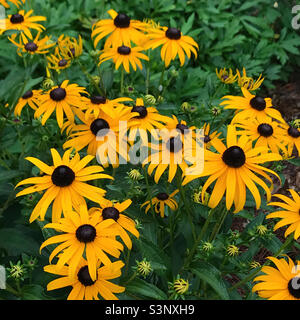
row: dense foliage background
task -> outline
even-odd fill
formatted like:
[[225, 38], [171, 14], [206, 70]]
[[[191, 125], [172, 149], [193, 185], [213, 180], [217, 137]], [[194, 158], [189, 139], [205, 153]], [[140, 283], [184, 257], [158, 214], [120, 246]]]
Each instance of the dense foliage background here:
[[[84, 54], [79, 58], [85, 70], [76, 65], [60, 74], [58, 80], [66, 79], [92, 90], [93, 86], [87, 74], [98, 76], [102, 79], [108, 98], [119, 97], [120, 75], [108, 64], [97, 69], [97, 52], [90, 37], [92, 24], [102, 18], [107, 18], [107, 9], [125, 12], [138, 20], [152, 19], [162, 25], [179, 27], [183, 33], [192, 36], [199, 45], [198, 59], [191, 59], [181, 69], [177, 60], [167, 71], [164, 86], [168, 86], [162, 93], [158, 90], [162, 64], [158, 51], [151, 53], [151, 69], [149, 93], [157, 97], [161, 95], [157, 108], [163, 114], [169, 115], [174, 114], [187, 121], [189, 125], [202, 126], [203, 122], [212, 120], [212, 108], [218, 105], [222, 96], [228, 93], [240, 94], [240, 90], [236, 85], [226, 86], [218, 80], [214, 69], [223, 67], [242, 70], [245, 66], [248, 75], [257, 78], [262, 73], [265, 79], [261, 91], [267, 95], [277, 93], [277, 88], [294, 80], [295, 72], [300, 67], [300, 33], [291, 27], [292, 14], [291, 9], [296, 1], [244, 0], [156, 0], [148, 1], [138, 0], [126, 1], [80, 0], [31, 0], [35, 15], [47, 16], [47, 33], [55, 39], [62, 34], [76, 37], [80, 34], [84, 40]], [[222, 231], [214, 243], [214, 252], [207, 253], [199, 248], [198, 257], [192, 266], [195, 276], [191, 278], [182, 267], [188, 249], [192, 246], [191, 231], [187, 219], [179, 219], [175, 238], [171, 246], [166, 243], [159, 243], [168, 227], [167, 220], [159, 219], [155, 221], [139, 207], [145, 200], [145, 179], [133, 183], [126, 174], [133, 166], [119, 167], [117, 171], [116, 180], [111, 184], [103, 186], [108, 190], [107, 197], [111, 199], [132, 199], [133, 203], [128, 212], [132, 218], [139, 221], [141, 238], [134, 241], [134, 246], [130, 256], [126, 251], [122, 260], [128, 262], [119, 283], [126, 285], [126, 292], [120, 295], [120, 299], [168, 299], [168, 282], [172, 282], [177, 276], [188, 277], [191, 285], [190, 294], [185, 298], [200, 299], [210, 298], [225, 299], [258, 299], [251, 291], [251, 283], [245, 283], [239, 291], [235, 288], [228, 290], [236, 281], [244, 279], [251, 271], [248, 264], [256, 258], [263, 264], [266, 252], [274, 254], [280, 248], [282, 239], [270, 229], [263, 237], [256, 232], [256, 226], [265, 223], [265, 212], [270, 210], [264, 202], [260, 211], [254, 210], [255, 206], [250, 196], [245, 209], [235, 216], [229, 215], [222, 227]], [[39, 197], [34, 195], [16, 199], [14, 186], [21, 180], [38, 174], [39, 170], [23, 159], [27, 156], [35, 156], [46, 162], [50, 160], [49, 148], [61, 150], [66, 138], [58, 129], [55, 119], [50, 119], [45, 126], [33, 118], [31, 110], [23, 111], [22, 117], [15, 118], [11, 110], [21, 95], [29, 89], [41, 87], [46, 77], [46, 60], [36, 57], [30, 63], [31, 67], [25, 68], [23, 59], [19, 57], [13, 44], [7, 40], [7, 33], [0, 38], [0, 264], [8, 268], [19, 263], [26, 264], [24, 276], [16, 282], [12, 277], [7, 280], [11, 290], [0, 290], [0, 299], [65, 299], [68, 290], [63, 289], [50, 292], [45, 291], [47, 284], [53, 277], [42, 270], [48, 264], [49, 250], [45, 248], [40, 255], [39, 246], [50, 235], [46, 229], [40, 231], [45, 222], [37, 221], [29, 225], [28, 218]], [[125, 76], [125, 86], [134, 90], [126, 90], [125, 95], [135, 98], [145, 93], [145, 69]], [[145, 258], [151, 262], [153, 270], [147, 278], [138, 277], [126, 284], [132, 275], [134, 265]], [[198, 233], [209, 210], [202, 204], [192, 203], [192, 210], [198, 218], [196, 229]], [[242, 248], [241, 253], [224, 264], [224, 247], [232, 243]], [[224, 118], [229, 120], [233, 111], [224, 111], [214, 119], [214, 127], [225, 132]], [[295, 159], [290, 162], [283, 161], [277, 169], [285, 183], [284, 169], [288, 165], [293, 172], [299, 164]], [[299, 244], [295, 243], [288, 249], [299, 260]], [[193, 108], [185, 112], [180, 108], [183, 102], [188, 102]], [[207, 283], [202, 291], [194, 292], [200, 281]], [[188, 197], [192, 197], [193, 190], [198, 184], [189, 185]], [[298, 115], [294, 113], [287, 121], [293, 121]], [[223, 261], [223, 274], [218, 268]], [[239, 221], [239, 231], [233, 227]], [[152, 184], [152, 188], [165, 187]]]

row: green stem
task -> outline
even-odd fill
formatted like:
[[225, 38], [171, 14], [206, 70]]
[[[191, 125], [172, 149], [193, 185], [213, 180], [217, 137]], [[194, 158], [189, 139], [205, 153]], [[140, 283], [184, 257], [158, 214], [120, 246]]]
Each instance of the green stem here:
[[132, 275], [123, 285], [124, 286], [128, 285], [129, 283], [135, 279], [138, 273], [136, 270]]
[[212, 242], [215, 238], [220, 230], [224, 222], [228, 212], [226, 208], [227, 207], [225, 207], [222, 212], [219, 218], [219, 219], [215, 225], [215, 226], [212, 232], [211, 236], [209, 240], [209, 242]]
[[77, 61], [82, 71], [89, 79], [95, 88], [101, 96], [105, 96], [105, 94], [99, 86], [95, 81], [94, 79], [89, 73], [86, 69], [81, 63], [78, 59]]
[[148, 174], [145, 168], [146, 167], [143, 167], [145, 179], [147, 188], [147, 192], [149, 197], [150, 205], [152, 214], [155, 220], [156, 220], [156, 215], [154, 211], [152, 200], [152, 196], [151, 194], [150, 187], [148, 179]]
[[147, 62], [146, 73], [146, 80], [145, 84], [146, 90], [146, 95], [150, 94], [149, 93], [149, 89], [150, 77], [150, 52], [152, 51], [148, 50], [148, 55], [149, 61]]
[[120, 89], [121, 95], [125, 94], [124, 93], [124, 68], [121, 68], [121, 74]]
[[21, 293], [10, 286], [11, 285], [6, 284], [6, 288], [5, 289], [6, 291], [11, 293], [16, 296], [19, 297], [21, 296]]

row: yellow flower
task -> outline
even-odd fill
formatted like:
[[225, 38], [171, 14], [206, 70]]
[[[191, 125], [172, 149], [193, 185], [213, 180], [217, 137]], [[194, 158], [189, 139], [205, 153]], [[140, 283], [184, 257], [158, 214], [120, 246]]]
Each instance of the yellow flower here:
[[169, 195], [170, 194], [164, 193], [159, 193], [153, 198], [152, 199], [145, 202], [141, 205], [141, 208], [146, 205], [147, 205], [145, 211], [147, 213], [151, 207], [151, 202], [156, 213], [160, 213], [160, 215], [163, 219], [165, 210], [165, 205], [166, 205], [173, 211], [177, 210], [178, 206], [177, 202], [172, 198], [179, 192], [179, 190], [175, 190], [174, 192]]
[[228, 72], [226, 68], [224, 68], [219, 70], [217, 68], [216, 70], [216, 74], [219, 79], [224, 83], [227, 84], [231, 84], [235, 82], [238, 74], [234, 75], [233, 74], [231, 67]]
[[44, 220], [48, 208], [53, 201], [52, 212], [52, 221], [56, 222], [61, 216], [62, 211], [65, 214], [73, 208], [78, 209], [80, 205], [86, 205], [84, 197], [95, 202], [100, 201], [105, 193], [105, 190], [85, 183], [85, 181], [105, 178], [108, 179], [114, 179], [110, 176], [102, 173], [104, 169], [98, 165], [87, 167], [86, 166], [94, 157], [89, 155], [80, 160], [80, 156], [77, 152], [74, 157], [70, 160], [71, 149], [67, 150], [64, 154], [62, 158], [55, 149], [51, 149], [53, 162], [53, 166], [49, 166], [43, 162], [36, 158], [30, 157], [24, 158], [38, 167], [41, 171], [46, 174], [41, 177], [34, 177], [26, 179], [18, 183], [16, 187], [27, 184], [34, 184], [33, 186], [25, 188], [16, 195], [18, 197], [36, 192], [40, 192], [47, 189], [47, 190], [37, 204], [31, 214], [30, 219], [30, 223], [39, 217]]
[[26, 36], [30, 39], [32, 39], [32, 35], [30, 29], [34, 29], [40, 32], [45, 31], [45, 27], [35, 22], [42, 21], [46, 21], [46, 17], [42, 16], [31, 16], [33, 12], [33, 10], [29, 10], [26, 14], [24, 10], [21, 10], [17, 13], [12, 15], [8, 15], [8, 17], [9, 18], [0, 20], [0, 25], [5, 25], [5, 29], [0, 29], [0, 35], [4, 33], [5, 31], [10, 30], [16, 30], [23, 31]]
[[55, 54], [51, 54], [50, 56], [47, 56], [48, 66], [49, 69], [52, 69], [59, 73], [60, 73], [60, 71], [69, 67], [70, 67], [71, 63], [71, 59], [67, 59], [62, 56], [57, 47], [56, 46]]
[[300, 262], [298, 260], [296, 266], [293, 261], [288, 257], [288, 263], [284, 258], [278, 259], [274, 257], [268, 257], [268, 259], [274, 263], [277, 268], [272, 267], [268, 266], [263, 266], [262, 269], [263, 274], [256, 277], [253, 281], [255, 282], [260, 281], [254, 285], [252, 289], [253, 292], [257, 292], [260, 297], [271, 300], [300, 300], [300, 270], [299, 266]]
[[294, 127], [287, 124], [283, 124], [284, 132], [284, 138], [287, 142], [287, 157], [290, 157], [292, 154], [295, 146], [298, 152], [298, 156], [300, 156], [300, 128]]
[[85, 259], [81, 258], [75, 272], [76, 276], [71, 278], [69, 270], [70, 267], [66, 265], [60, 268], [56, 265], [48, 265], [44, 267], [44, 271], [52, 274], [62, 276], [50, 282], [47, 286], [48, 291], [71, 286], [72, 288], [68, 296], [67, 300], [99, 300], [99, 295], [106, 300], [118, 300], [114, 293], [121, 293], [125, 291], [125, 287], [117, 285], [109, 281], [110, 280], [115, 279], [121, 276], [121, 269], [125, 264], [121, 261], [116, 261], [109, 265], [97, 268], [96, 279], [92, 280], [89, 272], [87, 263]]
[[145, 43], [145, 50], [150, 48], [153, 50], [158, 47], [162, 45], [161, 54], [161, 58], [165, 63], [165, 67], [168, 67], [171, 61], [175, 59], [178, 55], [180, 61], [180, 65], [183, 66], [185, 61], [185, 53], [190, 60], [191, 55], [191, 51], [197, 59], [197, 49], [199, 49], [198, 44], [194, 41], [192, 37], [183, 35], [181, 31], [175, 28], [162, 27], [160, 28], [155, 28], [147, 30], [148, 33], [147, 36], [150, 40]]
[[264, 80], [264, 78], [262, 78], [262, 73], [259, 77], [255, 82], [253, 78], [247, 76], [245, 68], [243, 68], [243, 74], [241, 75], [239, 71], [240, 70], [236, 70], [238, 78], [238, 83], [239, 87], [244, 88], [245, 88], [250, 91], [253, 91], [258, 89], [261, 85]]
[[92, 38], [94, 38], [94, 46], [96, 47], [100, 40], [109, 35], [105, 42], [104, 48], [124, 46], [130, 47], [132, 42], [138, 45], [142, 44], [145, 40], [145, 35], [142, 31], [148, 24], [141, 22], [137, 20], [132, 20], [129, 16], [124, 13], [118, 13], [112, 9], [108, 11], [108, 13], [112, 19], [104, 19], [99, 21], [93, 25], [92, 30]]
[[130, 73], [130, 64], [135, 72], [137, 69], [137, 65], [142, 71], [143, 67], [140, 59], [148, 61], [150, 57], [140, 52], [144, 50], [142, 47], [133, 47], [122, 45], [123, 46], [109, 48], [105, 49], [99, 58], [99, 65], [108, 60], [112, 59], [115, 65], [115, 69], [118, 70], [121, 64], [127, 73]]
[[266, 226], [262, 225], [258, 225], [256, 229], [258, 230], [256, 231], [260, 234], [259, 235], [263, 236], [268, 230], [268, 228]]
[[28, 90], [28, 91], [23, 94], [23, 95], [18, 101], [14, 111], [15, 116], [20, 116], [23, 109], [27, 104], [34, 110], [36, 110], [39, 104], [39, 98], [41, 94], [42, 90]]
[[149, 275], [152, 270], [151, 263], [147, 261], [145, 260], [147, 259], [143, 259], [143, 260], [137, 263], [137, 272], [143, 276], [145, 277]]
[[67, 263], [69, 266], [69, 277], [75, 276], [76, 270], [84, 252], [86, 256], [89, 274], [93, 282], [97, 277], [97, 266], [98, 260], [105, 265], [111, 265], [111, 261], [107, 254], [111, 255], [118, 259], [122, 250], [123, 252], [123, 245], [115, 239], [119, 234], [119, 230], [115, 227], [116, 223], [113, 219], [104, 220], [100, 218], [100, 211], [94, 212], [93, 215], [89, 215], [86, 205], [82, 205], [78, 211], [67, 211], [64, 218], [59, 219], [57, 223], [49, 223], [43, 228], [50, 228], [64, 232], [58, 235], [53, 236], [44, 241], [40, 248], [40, 251], [48, 245], [60, 243], [52, 252], [49, 257], [50, 264], [54, 257], [58, 256], [57, 267], [59, 271]]
[[71, 60], [78, 57], [82, 55], [83, 49], [83, 45], [81, 36], [79, 34], [78, 40], [74, 37], [66, 37], [63, 33], [58, 39], [57, 41], [58, 45], [58, 49], [62, 57], [66, 60]]
[[7, 38], [12, 42], [12, 43], [18, 47], [17, 52], [19, 56], [22, 56], [22, 53], [27, 53], [32, 55], [37, 54], [45, 54], [49, 52], [49, 49], [55, 45], [55, 43], [50, 41], [50, 37], [46, 36], [44, 38], [40, 39], [39, 39], [41, 32], [38, 32], [38, 33], [34, 40], [33, 41], [29, 41], [27, 37], [22, 33], [20, 34], [18, 43], [16, 40], [17, 36], [17, 34], [13, 34], [12, 36]]
[[133, 169], [128, 172], [128, 176], [133, 180], [139, 180], [143, 178], [142, 174], [136, 169]]
[[253, 269], [260, 267], [262, 265], [257, 261], [252, 261], [250, 264], [250, 268]]
[[8, 9], [9, 7], [10, 9], [10, 5], [7, 3], [10, 2], [17, 6], [18, 8], [22, 3], [24, 4], [26, 0], [7, 0], [9, 1], [5, 0], [0, 0], [0, 5], [1, 5]]

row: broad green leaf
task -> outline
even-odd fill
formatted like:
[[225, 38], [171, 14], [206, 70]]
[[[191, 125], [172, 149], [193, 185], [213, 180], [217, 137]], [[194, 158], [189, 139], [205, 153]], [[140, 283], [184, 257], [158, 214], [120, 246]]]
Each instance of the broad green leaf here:
[[145, 298], [159, 300], [166, 300], [167, 298], [166, 294], [156, 286], [141, 279], [136, 278], [126, 286], [126, 291], [127, 293], [131, 293], [135, 296], [141, 296]]

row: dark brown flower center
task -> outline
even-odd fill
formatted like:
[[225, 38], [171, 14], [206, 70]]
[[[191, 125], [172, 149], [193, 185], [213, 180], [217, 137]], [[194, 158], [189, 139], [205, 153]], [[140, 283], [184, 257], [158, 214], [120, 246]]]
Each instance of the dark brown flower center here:
[[224, 76], [223, 74], [221, 78], [225, 81], [229, 78], [229, 76], [224, 74]]
[[211, 141], [211, 139], [209, 135], [205, 135], [204, 138], [204, 143], [207, 143]]
[[67, 166], [63, 165], [61, 165], [54, 169], [54, 170], [51, 176], [52, 181], [54, 185], [61, 187], [65, 187], [71, 185], [75, 179], [75, 174], [73, 170]]
[[77, 274], [78, 279], [81, 284], [86, 287], [89, 286], [93, 285], [96, 282], [91, 279], [88, 269], [88, 267], [87, 265], [81, 268], [80, 269]]
[[126, 46], [122, 45], [124, 46], [119, 46], [117, 50], [119, 54], [124, 55], [129, 55], [131, 52], [131, 48], [127, 46]]
[[61, 67], [63, 67], [67, 65], [68, 61], [66, 59], [62, 59], [58, 62], [58, 66]]
[[66, 90], [63, 88], [57, 87], [59, 88], [53, 89], [50, 93], [50, 98], [55, 101], [59, 101], [63, 100], [66, 96]]
[[119, 13], [114, 20], [114, 25], [119, 28], [128, 28], [130, 25], [130, 19], [131, 21], [130, 17], [123, 13]]
[[70, 48], [69, 49], [68, 55], [70, 58], [74, 58], [76, 54], [75, 49], [74, 47]]
[[30, 90], [26, 92], [25, 92], [22, 97], [24, 99], [28, 99], [32, 97], [33, 97], [33, 92], [34, 91]]
[[178, 125], [177, 123], [176, 129], [177, 129], [183, 134], [188, 133], [189, 129], [188, 126], [185, 125], [181, 123], [179, 123]]
[[268, 137], [272, 135], [273, 133], [273, 129], [271, 125], [264, 123], [258, 126], [257, 130], [260, 135], [264, 137]]
[[294, 298], [299, 299], [300, 299], [300, 277], [297, 276], [293, 278], [288, 282], [288, 290], [289, 292]]
[[182, 150], [182, 142], [179, 136], [178, 137], [174, 137], [170, 138], [166, 144], [167, 147], [170, 152], [175, 153], [180, 152], [178, 151]]
[[13, 24], [18, 24], [23, 22], [24, 20], [24, 19], [23, 15], [19, 14], [13, 14], [10, 19], [10, 22]]
[[37, 44], [36, 44], [33, 42], [28, 42], [25, 46], [25, 50], [31, 52], [35, 52], [38, 48]]
[[110, 128], [110, 127], [107, 121], [101, 118], [98, 118], [91, 123], [90, 128], [90, 129], [95, 136], [105, 136]]
[[97, 104], [97, 105], [101, 104], [105, 104], [106, 102], [106, 97], [100, 96], [92, 96], [90, 99], [93, 104]]
[[102, 216], [104, 220], [108, 219], [112, 219], [116, 221], [119, 219], [120, 214], [119, 210], [114, 207], [108, 207], [104, 208], [102, 212]]
[[291, 137], [296, 138], [300, 137], [300, 131], [296, 128], [290, 126], [288, 130], [288, 133]]
[[147, 108], [144, 106], [136, 106], [132, 107], [132, 108], [131, 112], [136, 112], [140, 115], [138, 116], [137, 116], [134, 118], [141, 119], [145, 118], [148, 114]]
[[156, 196], [158, 200], [162, 200], [163, 201], [168, 199], [169, 197], [170, 196], [166, 193], [158, 193], [160, 194], [156, 194], [158, 195]]
[[257, 96], [253, 98], [250, 101], [250, 103], [251, 107], [259, 111], [263, 111], [266, 107], [266, 103], [264, 98], [259, 96]]
[[179, 29], [175, 28], [168, 28], [165, 33], [166, 37], [172, 40], [177, 40], [181, 38], [181, 31]]
[[244, 151], [239, 147], [237, 146], [233, 146], [225, 150], [222, 156], [222, 159], [227, 166], [234, 168], [238, 168], [244, 165], [246, 160], [246, 157]]
[[96, 231], [95, 227], [89, 224], [84, 224], [77, 228], [76, 233], [76, 237], [78, 240], [79, 241], [85, 243], [93, 242], [96, 237]]

